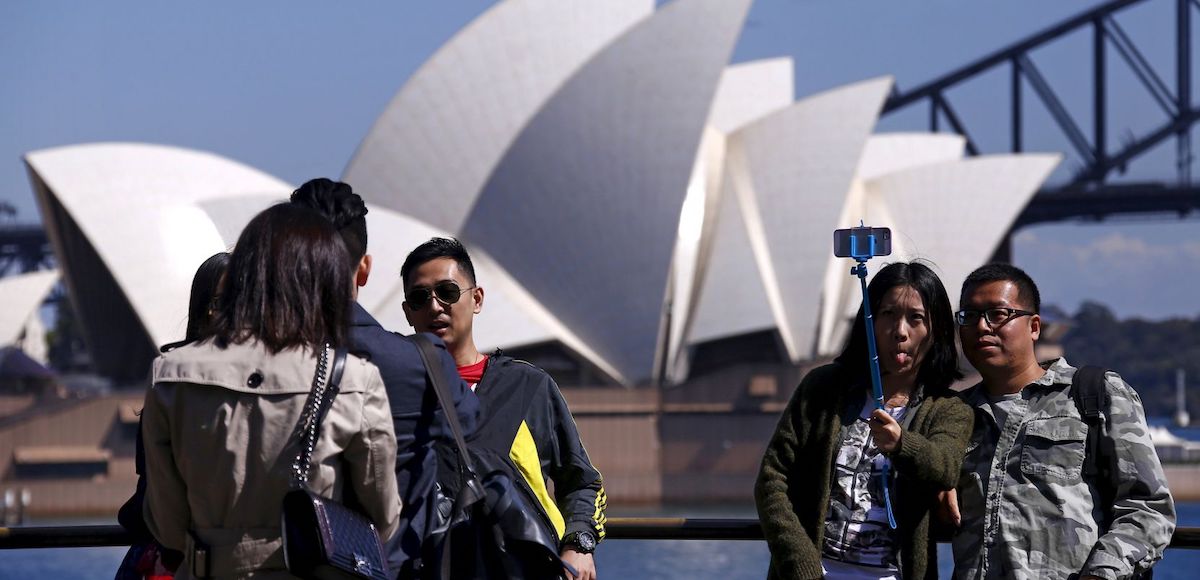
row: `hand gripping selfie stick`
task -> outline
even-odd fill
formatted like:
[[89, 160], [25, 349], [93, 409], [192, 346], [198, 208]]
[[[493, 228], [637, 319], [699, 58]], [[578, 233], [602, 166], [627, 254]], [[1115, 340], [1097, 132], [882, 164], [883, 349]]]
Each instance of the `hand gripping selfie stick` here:
[[[835, 257], [852, 257], [857, 263], [850, 271], [851, 275], [859, 278], [862, 296], [862, 304], [869, 356], [874, 401], [876, 409], [885, 410], [880, 367], [866, 278], [868, 274], [867, 262], [871, 257], [891, 254], [890, 233], [889, 228], [876, 228], [866, 227], [860, 220], [860, 226], [846, 230], [835, 230]], [[894, 516], [890, 499], [889, 478], [890, 474], [889, 465], [885, 463], [882, 471], [884, 501], [890, 527], [895, 530], [897, 526]]]

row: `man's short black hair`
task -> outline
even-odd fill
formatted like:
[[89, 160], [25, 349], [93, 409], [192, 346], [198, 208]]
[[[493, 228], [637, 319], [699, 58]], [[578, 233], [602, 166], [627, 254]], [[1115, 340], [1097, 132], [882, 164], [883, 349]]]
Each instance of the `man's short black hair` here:
[[991, 263], [978, 268], [969, 275], [964, 282], [960, 296], [960, 306], [969, 293], [977, 287], [988, 283], [1006, 281], [1011, 282], [1018, 288], [1018, 298], [1024, 306], [1035, 313], [1040, 313], [1040, 294], [1036, 284], [1028, 274], [1019, 268], [1010, 264], [1002, 263]]
[[351, 186], [343, 182], [336, 182], [327, 178], [316, 178], [305, 183], [295, 190], [290, 197], [291, 203], [314, 209], [331, 221], [343, 239], [355, 267], [366, 253], [367, 245], [367, 229], [365, 217], [368, 211], [362, 198], [354, 192]]
[[472, 286], [476, 284], [476, 277], [472, 261], [463, 244], [454, 238], [435, 237], [418, 246], [407, 255], [400, 272], [404, 287], [407, 288], [409, 283], [409, 277], [412, 271], [429, 261], [440, 258], [451, 258], [457, 263], [460, 269], [466, 273]]

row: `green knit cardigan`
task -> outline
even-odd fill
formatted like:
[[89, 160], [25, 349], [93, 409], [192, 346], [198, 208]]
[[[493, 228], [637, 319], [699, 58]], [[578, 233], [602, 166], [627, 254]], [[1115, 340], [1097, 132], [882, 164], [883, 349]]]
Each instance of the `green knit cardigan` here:
[[[841, 365], [834, 363], [814, 369], [806, 375], [791, 398], [766, 449], [755, 487], [756, 506], [771, 555], [769, 580], [822, 578], [821, 552], [825, 519], [830, 499], [831, 471], [839, 445], [844, 421], [854, 419], [865, 400], [867, 387], [851, 378]], [[951, 391], [926, 396], [901, 437], [898, 449], [888, 454], [896, 474], [893, 490], [893, 507], [897, 522], [901, 571], [903, 579], [937, 578], [936, 543], [930, 540], [930, 520], [938, 491], [952, 489], [956, 483], [973, 425], [973, 410]], [[846, 413], [850, 405], [856, 405], [853, 413]]]

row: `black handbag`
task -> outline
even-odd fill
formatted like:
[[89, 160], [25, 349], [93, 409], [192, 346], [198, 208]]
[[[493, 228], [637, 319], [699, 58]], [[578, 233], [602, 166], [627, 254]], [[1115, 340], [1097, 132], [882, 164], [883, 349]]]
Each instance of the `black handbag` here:
[[285, 562], [289, 573], [306, 580], [347, 580], [356, 579], [389, 580], [384, 550], [375, 524], [356, 511], [331, 499], [320, 496], [308, 488], [308, 477], [311, 465], [311, 456], [316, 444], [321, 422], [338, 393], [346, 359], [346, 350], [337, 349], [327, 386], [325, 378], [330, 348], [326, 345], [322, 350], [314, 378], [313, 386], [297, 426], [301, 439], [301, 448], [292, 466], [292, 489], [284, 497], [282, 512], [282, 531]]
[[[418, 334], [413, 336], [455, 440], [456, 462], [459, 479], [455, 490], [436, 485], [433, 505], [437, 507], [437, 522], [423, 542], [420, 578], [428, 580], [478, 580], [482, 579], [547, 580], [562, 578], [564, 569], [570, 569], [559, 556], [558, 536], [542, 508], [534, 503], [532, 492], [509, 458], [487, 449], [468, 449], [445, 380], [440, 370], [437, 351], [427, 337]], [[486, 474], [481, 478], [477, 474], [477, 468]], [[454, 493], [452, 500], [445, 492]]]

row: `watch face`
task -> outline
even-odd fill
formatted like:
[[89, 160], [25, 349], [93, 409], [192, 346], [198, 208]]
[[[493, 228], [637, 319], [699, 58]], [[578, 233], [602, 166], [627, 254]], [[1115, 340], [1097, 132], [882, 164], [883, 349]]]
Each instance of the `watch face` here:
[[596, 543], [594, 536], [590, 533], [584, 533], [578, 534], [578, 542], [580, 547], [588, 551], [594, 550]]
[[568, 544], [576, 547], [580, 553], [590, 553], [594, 551], [596, 544], [595, 536], [591, 533], [585, 531], [576, 533], [568, 540]]

